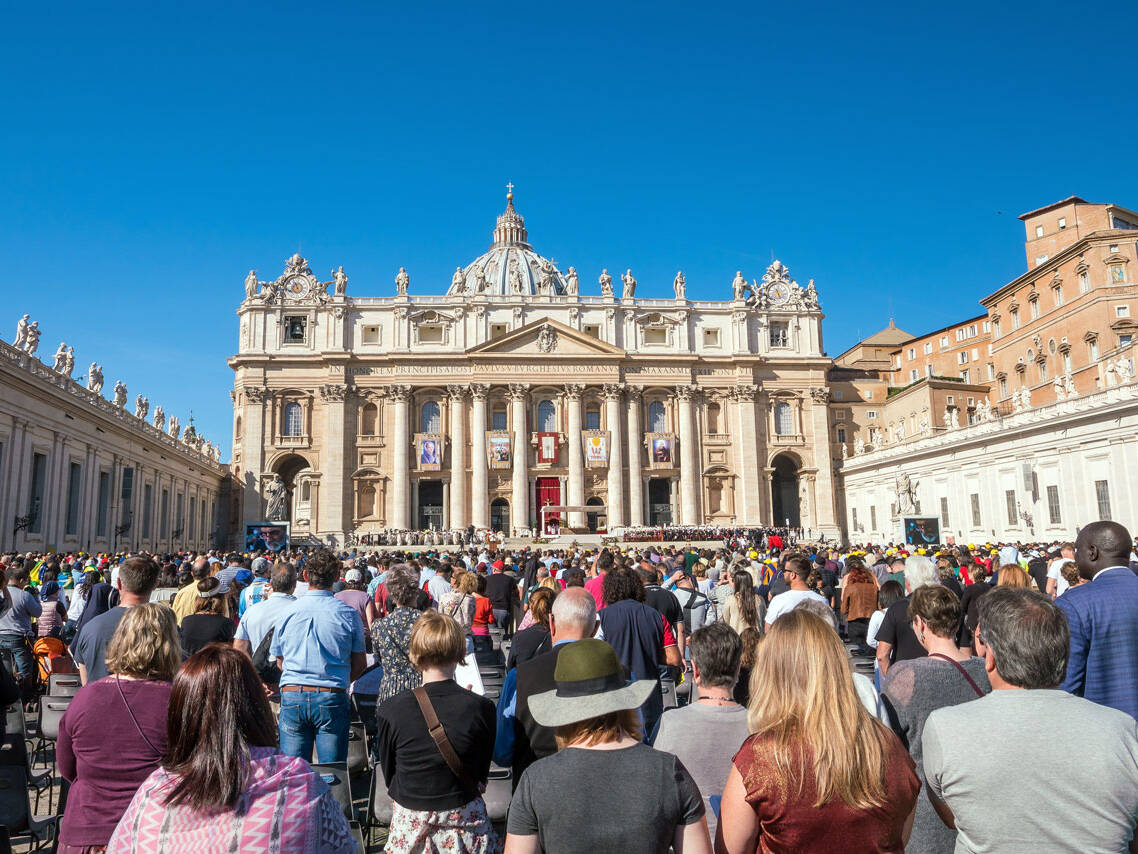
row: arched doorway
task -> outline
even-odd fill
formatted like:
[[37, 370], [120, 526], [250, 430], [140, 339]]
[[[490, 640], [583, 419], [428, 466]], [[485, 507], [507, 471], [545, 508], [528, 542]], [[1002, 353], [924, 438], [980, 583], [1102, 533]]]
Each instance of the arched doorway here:
[[[607, 528], [607, 520], [606, 515], [602, 512], [586, 512], [586, 521], [587, 527], [590, 533], [595, 533], [602, 528]], [[586, 501], [586, 505], [601, 508], [605, 507], [602, 501], [599, 497], [593, 496]]]
[[671, 485], [670, 480], [666, 478], [649, 478], [648, 485], [649, 524], [653, 526], [660, 525], [668, 525], [672, 524]]
[[301, 481], [307, 482], [307, 478], [299, 476], [309, 474], [311, 470], [308, 460], [297, 454], [289, 454], [281, 459], [274, 465], [272, 470], [281, 479], [285, 486], [287, 498], [285, 505], [287, 509], [287, 518], [278, 521], [288, 521], [295, 522], [299, 516], [297, 509], [298, 500], [297, 487]]
[[771, 479], [771, 489], [773, 524], [777, 526], [787, 525], [793, 529], [801, 526], [799, 495], [799, 466], [796, 461], [786, 454], [780, 454], [772, 460], [773, 473]]
[[491, 502], [490, 509], [490, 528], [496, 532], [504, 532], [509, 533], [510, 529], [510, 513], [509, 504], [507, 500], [503, 498], [496, 498]]

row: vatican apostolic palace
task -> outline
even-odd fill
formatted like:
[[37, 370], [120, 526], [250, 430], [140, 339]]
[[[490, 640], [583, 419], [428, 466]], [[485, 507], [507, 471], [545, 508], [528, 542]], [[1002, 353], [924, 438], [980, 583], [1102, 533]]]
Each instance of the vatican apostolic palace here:
[[299, 254], [289, 259], [281, 276], [266, 283], [250, 271], [240, 315], [239, 352], [229, 362], [235, 373], [234, 516], [251, 523], [267, 515], [290, 522], [292, 539], [340, 543], [390, 531], [490, 529], [515, 534], [612, 530], [661, 525], [789, 525], [836, 537], [825, 378], [831, 362], [823, 353], [821, 310], [813, 281], [803, 288], [777, 260], [753, 283], [725, 272], [723, 301], [688, 300], [683, 272], [676, 273], [671, 300], [637, 298], [633, 271], [587, 275], [536, 253], [510, 193], [487, 252], [455, 270], [450, 282], [422, 282], [400, 267], [390, 295], [350, 296], [343, 267], [322, 283]]

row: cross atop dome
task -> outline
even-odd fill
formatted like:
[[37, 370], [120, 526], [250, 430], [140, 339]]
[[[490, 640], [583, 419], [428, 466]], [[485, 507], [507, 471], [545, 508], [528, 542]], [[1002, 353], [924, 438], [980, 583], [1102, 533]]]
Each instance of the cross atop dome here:
[[513, 203], [513, 182], [508, 182], [507, 187], [507, 206], [505, 212], [497, 217], [497, 225], [493, 233], [493, 247], [499, 247], [516, 246], [530, 249], [528, 242], [528, 234], [525, 228], [524, 219], [515, 209]]

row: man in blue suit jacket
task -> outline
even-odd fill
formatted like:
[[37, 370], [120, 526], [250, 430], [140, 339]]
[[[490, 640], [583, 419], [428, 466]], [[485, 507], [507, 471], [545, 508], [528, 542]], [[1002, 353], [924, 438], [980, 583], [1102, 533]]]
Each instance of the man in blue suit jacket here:
[[1066, 615], [1070, 629], [1070, 652], [1066, 677], [1061, 687], [1070, 693], [1125, 712], [1138, 719], [1138, 579], [1128, 566], [1132, 540], [1126, 529], [1115, 522], [1099, 521], [1086, 526], [1076, 539], [1074, 559], [1082, 577], [1090, 582], [1070, 589], [1054, 602]]

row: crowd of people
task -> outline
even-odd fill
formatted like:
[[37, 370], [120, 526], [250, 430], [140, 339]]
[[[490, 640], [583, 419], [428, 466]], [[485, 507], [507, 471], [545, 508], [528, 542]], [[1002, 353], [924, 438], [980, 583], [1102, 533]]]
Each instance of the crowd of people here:
[[[0, 661], [12, 701], [34, 706], [44, 671], [70, 655], [83, 684], [63, 715], [55, 750], [59, 773], [70, 785], [57, 840], [64, 851], [262, 851], [353, 851], [356, 844], [342, 810], [315, 764], [346, 761], [354, 693], [376, 696], [370, 752], [393, 807], [385, 851], [872, 852], [1138, 851], [1138, 561], [1129, 532], [1112, 522], [1084, 526], [1074, 542], [931, 548], [861, 545], [839, 549], [800, 541], [787, 530], [719, 530], [713, 548], [663, 546], [644, 541], [603, 548], [507, 548], [470, 542], [455, 551], [398, 548], [164, 555], [6, 554], [0, 574]], [[513, 794], [504, 823], [492, 822], [483, 795], [494, 766], [509, 770]], [[500, 689], [489, 694], [466, 676], [470, 664], [497, 660], [506, 671]]]

